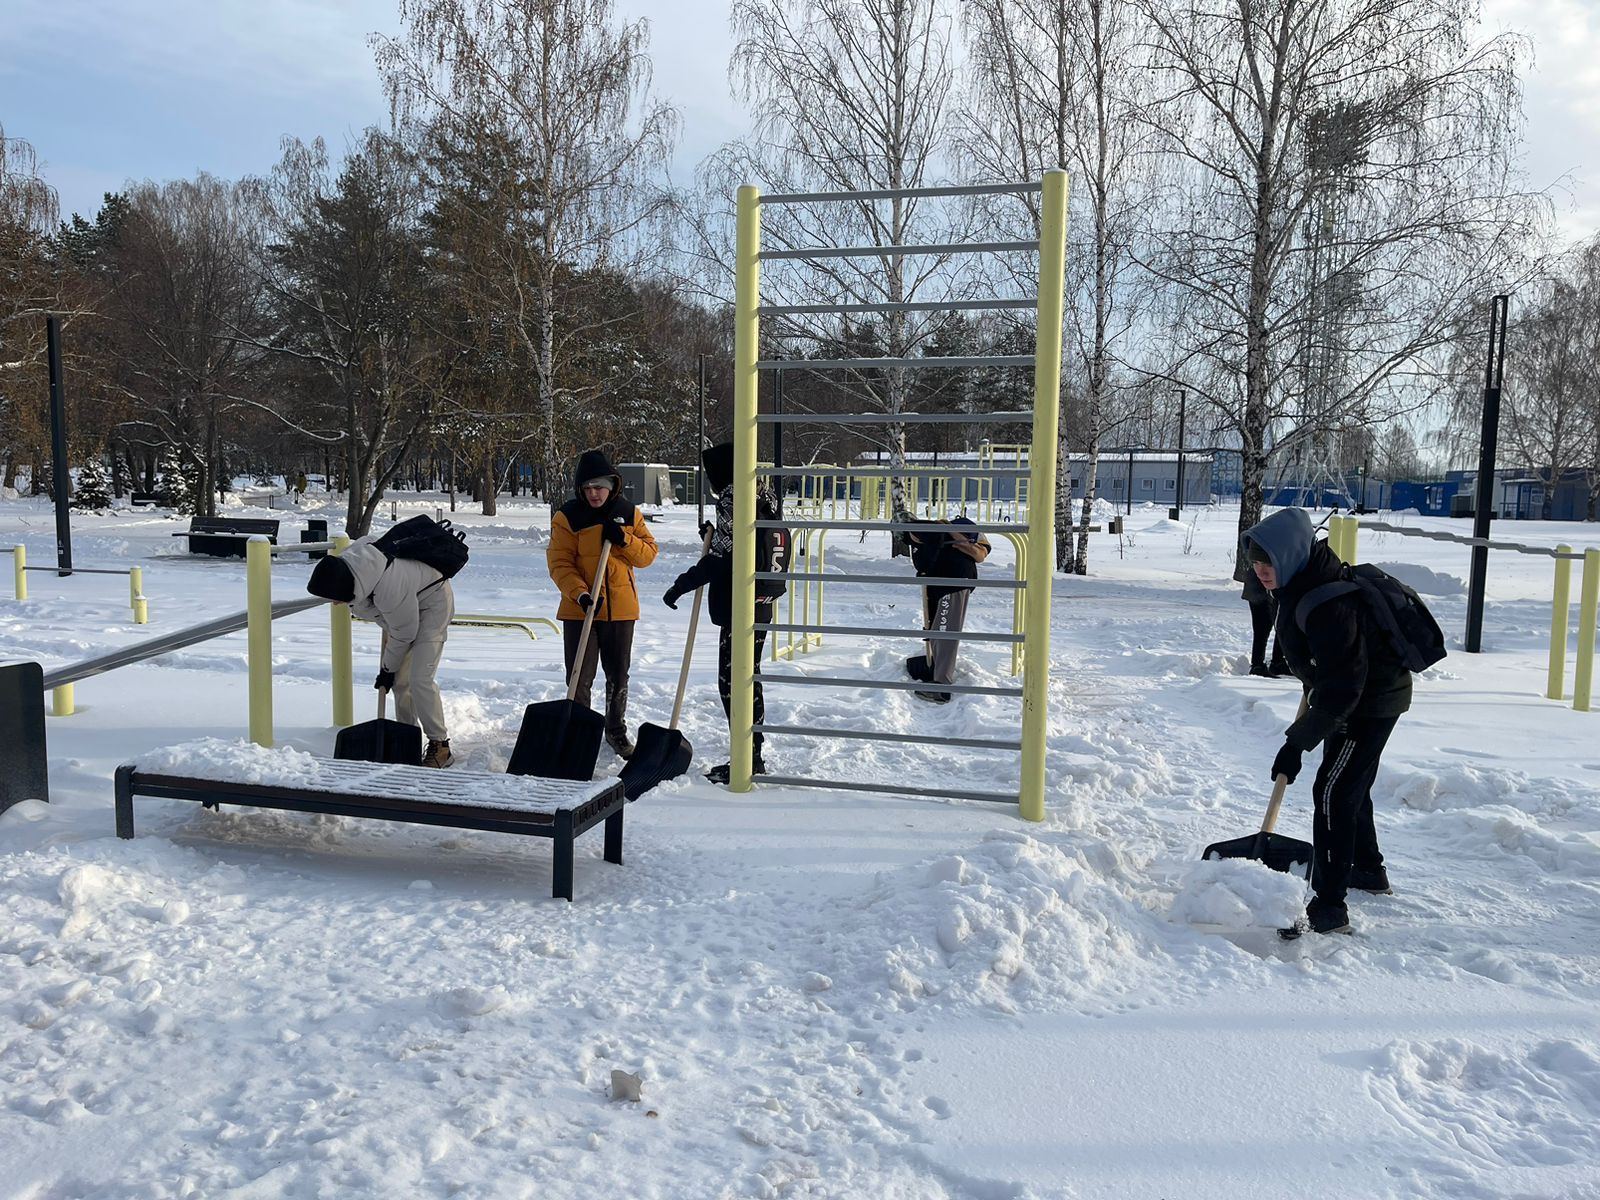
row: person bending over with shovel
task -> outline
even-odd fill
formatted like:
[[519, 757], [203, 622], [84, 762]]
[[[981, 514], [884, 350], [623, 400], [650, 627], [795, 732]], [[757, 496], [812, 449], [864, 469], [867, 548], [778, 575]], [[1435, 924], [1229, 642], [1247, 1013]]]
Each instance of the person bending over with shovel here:
[[[714, 524], [709, 522], [709, 550], [688, 570], [680, 575], [662, 598], [674, 610], [680, 597], [703, 586], [708, 587], [708, 610], [711, 621], [718, 627], [718, 689], [724, 712], [731, 719], [731, 650], [734, 489], [732, 485], [734, 450], [732, 442], [706, 448], [702, 455], [708, 484], [718, 494]], [[759, 670], [767, 631], [758, 629], [754, 635], [754, 670], [753, 723], [760, 725], [764, 720], [764, 694]], [[758, 581], [754, 619], [757, 624], [772, 623], [776, 588], [762, 594], [765, 581]], [[769, 490], [757, 489], [757, 519], [775, 520], [779, 511]], [[752, 774], [767, 774], [762, 755], [763, 736], [758, 730], [752, 734]], [[705, 772], [706, 779], [719, 783], [729, 783], [732, 763], [722, 763]], [[765, 566], [784, 571], [785, 565], [772, 566], [772, 548], [767, 548]], [[764, 550], [758, 541], [758, 558]]]
[[1343, 593], [1302, 606], [1311, 591], [1340, 579], [1342, 563], [1324, 541], [1318, 541], [1305, 510], [1287, 507], [1254, 526], [1244, 534], [1247, 558], [1258, 580], [1277, 602], [1276, 637], [1290, 669], [1307, 691], [1307, 710], [1288, 729], [1271, 769], [1272, 778], [1283, 774], [1292, 784], [1301, 769], [1303, 755], [1321, 744], [1324, 753], [1313, 787], [1315, 813], [1311, 883], [1314, 894], [1307, 907], [1305, 923], [1280, 932], [1294, 938], [1306, 928], [1318, 933], [1349, 932], [1350, 925], [1346, 901], [1349, 888], [1382, 895], [1391, 890], [1375, 830], [1371, 792], [1380, 758], [1399, 717], [1409, 709], [1412, 693], [1411, 674], [1372, 627], [1359, 593]]
[[[634, 572], [653, 563], [659, 550], [639, 508], [622, 496], [620, 478], [601, 450], [591, 448], [580, 456], [575, 473], [575, 496], [554, 513], [547, 555], [548, 572], [563, 596], [557, 615], [563, 624], [566, 672], [572, 678], [586, 613], [595, 606], [593, 628], [579, 671], [575, 702], [591, 707], [591, 692], [597, 663], [606, 676], [605, 739], [623, 760], [634, 753], [625, 722], [634, 627], [641, 613]], [[596, 578], [603, 541], [611, 544], [604, 580]]]
[[436, 676], [455, 606], [451, 582], [432, 566], [413, 558], [389, 557], [370, 534], [351, 543], [340, 555], [321, 558], [311, 575], [306, 588], [311, 594], [349, 605], [354, 616], [377, 623], [385, 634], [378, 675], [373, 686], [381, 692], [393, 691], [398, 722], [408, 725], [419, 723], [428, 740], [420, 766], [443, 768], [454, 762]]
[[[942, 579], [977, 579], [977, 566], [986, 560], [992, 547], [982, 532], [920, 532], [908, 531], [912, 562], [919, 576]], [[929, 631], [962, 633], [971, 589], [945, 584], [923, 587], [924, 629]], [[923, 653], [906, 659], [907, 674], [921, 683], [952, 684], [960, 642], [955, 639], [928, 639]], [[951, 700], [952, 692], [930, 688], [912, 693], [920, 699], [938, 704]], [[956, 517], [938, 524], [976, 525], [966, 517]]]

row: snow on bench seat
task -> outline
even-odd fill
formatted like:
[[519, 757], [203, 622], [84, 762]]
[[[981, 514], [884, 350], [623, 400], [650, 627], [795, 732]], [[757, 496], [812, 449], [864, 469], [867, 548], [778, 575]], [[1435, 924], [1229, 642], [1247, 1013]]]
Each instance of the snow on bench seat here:
[[247, 743], [210, 739], [154, 751], [118, 768], [115, 778], [117, 834], [133, 838], [133, 796], [193, 800], [215, 809], [222, 803], [541, 836], [554, 842], [553, 895], [572, 900], [572, 841], [597, 823], [605, 822], [605, 860], [620, 864], [625, 791], [619, 778], [579, 782], [448, 769], [337, 760], [290, 749], [267, 749]]

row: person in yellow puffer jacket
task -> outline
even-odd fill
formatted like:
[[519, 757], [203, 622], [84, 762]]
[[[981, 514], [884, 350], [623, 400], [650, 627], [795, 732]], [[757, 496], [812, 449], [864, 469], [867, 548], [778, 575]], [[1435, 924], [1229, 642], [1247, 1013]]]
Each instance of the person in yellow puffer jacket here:
[[[575, 497], [554, 512], [547, 555], [548, 572], [563, 596], [557, 615], [563, 624], [566, 671], [570, 681], [576, 660], [583, 622], [591, 606], [595, 609], [592, 631], [581, 667], [575, 700], [589, 707], [597, 663], [604, 672], [606, 688], [606, 741], [621, 758], [630, 758], [634, 748], [626, 729], [625, 716], [633, 630], [641, 611], [634, 572], [653, 563], [659, 550], [639, 508], [622, 495], [621, 479], [601, 450], [591, 448], [580, 456], [575, 473]], [[590, 594], [604, 541], [612, 543], [605, 578], [597, 596]]]

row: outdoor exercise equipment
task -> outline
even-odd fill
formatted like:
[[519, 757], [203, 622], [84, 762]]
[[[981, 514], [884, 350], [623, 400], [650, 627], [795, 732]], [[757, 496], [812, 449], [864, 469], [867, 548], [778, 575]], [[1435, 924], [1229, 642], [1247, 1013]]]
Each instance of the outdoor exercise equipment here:
[[[756, 520], [756, 479], [789, 473], [783, 467], [757, 468], [759, 426], [793, 423], [859, 426], [971, 423], [970, 414], [886, 413], [844, 414], [758, 413], [757, 397], [762, 370], [940, 370], [1005, 367], [1034, 369], [1034, 411], [983, 414], [984, 424], [1033, 424], [1026, 470], [1012, 468], [1015, 477], [1028, 479], [1028, 495], [1054, 496], [1063, 310], [1067, 182], [1065, 172], [1051, 171], [1038, 183], [768, 195], [749, 185], [738, 191], [735, 295], [733, 601], [730, 737], [730, 788], [739, 793], [752, 787], [753, 733], [977, 747], [1021, 751], [1020, 785], [1015, 793], [785, 776], [763, 776], [763, 783], [1014, 802], [1027, 820], [1043, 819], [1050, 590], [1053, 567], [1053, 513], [1043, 505], [1034, 524], [916, 525], [921, 530], [1028, 534], [1025, 579], [991, 582], [1025, 589], [1026, 633], [953, 632], [871, 627], [807, 626], [754, 622], [757, 529], [771, 527], [903, 532], [914, 527], [891, 512], [889, 520]], [[1023, 687], [981, 690], [1020, 697], [1023, 703], [1021, 739], [943, 739], [875, 730], [756, 725], [753, 720], [754, 638], [756, 631], [791, 632], [1026, 644]], [[760, 250], [761, 213], [764, 207], [919, 198], [1042, 194], [1039, 241]], [[1017, 252], [1039, 253], [1039, 290], [1035, 300], [1002, 298], [952, 301], [787, 305], [760, 303], [762, 261]], [[797, 313], [869, 313], [1023, 309], [1036, 311], [1036, 351], [1031, 355], [759, 360], [761, 317]], [[918, 578], [834, 575], [828, 583], [870, 582], [923, 587]], [[947, 468], [886, 468], [885, 478], [947, 475]], [[851, 687], [919, 687], [915, 682], [855, 679], [832, 682]], [[767, 686], [816, 681], [771, 673], [762, 677]], [[787, 573], [758, 573], [765, 578], [805, 578]], [[981, 689], [950, 686], [954, 694]]]

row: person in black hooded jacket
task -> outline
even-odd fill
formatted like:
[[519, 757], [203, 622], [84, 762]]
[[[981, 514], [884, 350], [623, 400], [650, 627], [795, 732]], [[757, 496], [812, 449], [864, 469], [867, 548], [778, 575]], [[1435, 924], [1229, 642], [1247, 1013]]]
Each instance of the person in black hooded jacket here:
[[1287, 508], [1272, 515], [1245, 532], [1246, 554], [1258, 579], [1277, 601], [1276, 636], [1289, 668], [1307, 690], [1308, 710], [1290, 726], [1270, 772], [1295, 782], [1305, 754], [1322, 744], [1323, 756], [1313, 788], [1315, 810], [1312, 896], [1307, 908], [1306, 926], [1319, 933], [1348, 931], [1347, 890], [1387, 893], [1390, 887], [1375, 829], [1371, 793], [1382, 753], [1399, 717], [1411, 707], [1411, 674], [1369, 625], [1359, 594], [1336, 595], [1300, 613], [1300, 603], [1314, 587], [1340, 579], [1343, 565], [1325, 541], [1319, 541], [1304, 509]]
[[[718, 494], [714, 523], [708, 522], [711, 537], [706, 553], [674, 581], [662, 601], [675, 610], [680, 598], [701, 586], [707, 587], [708, 618], [718, 627], [718, 690], [725, 713], [731, 720], [731, 657], [733, 522], [734, 490], [732, 486], [734, 447], [730, 441], [707, 448], [702, 456], [709, 488]], [[766, 631], [758, 628], [754, 634], [753, 722], [759, 726], [764, 720], [764, 695], [760, 671]], [[757, 488], [757, 519], [770, 520], [777, 518], [777, 505], [769, 491]], [[775, 598], [756, 596], [754, 621], [758, 624], [772, 623]], [[752, 774], [766, 774], [762, 753], [764, 740], [761, 731], [752, 733]], [[728, 783], [732, 764], [723, 762], [704, 773], [713, 782]]]

